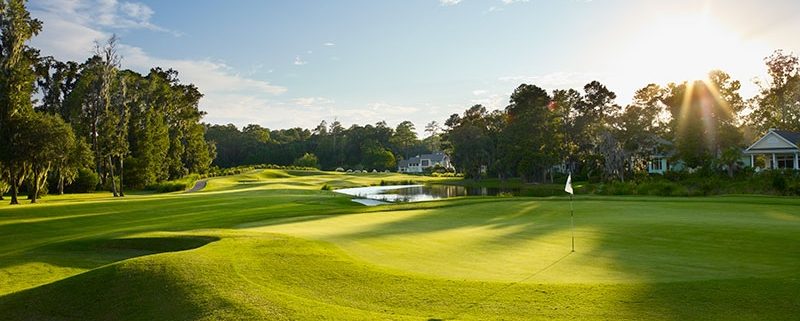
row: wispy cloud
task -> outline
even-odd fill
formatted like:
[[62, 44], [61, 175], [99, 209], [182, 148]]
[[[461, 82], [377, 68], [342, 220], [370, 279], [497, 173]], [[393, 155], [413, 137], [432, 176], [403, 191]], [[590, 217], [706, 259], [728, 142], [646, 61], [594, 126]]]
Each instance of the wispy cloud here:
[[30, 3], [31, 12], [45, 12], [54, 14], [65, 20], [74, 22], [85, 26], [97, 28], [105, 28], [117, 30], [138, 29], [144, 29], [161, 32], [166, 32], [176, 36], [181, 36], [179, 32], [162, 27], [151, 22], [154, 11], [144, 3], [112, 0], [35, 0]]
[[300, 56], [296, 56], [293, 63], [295, 65], [301, 66], [302, 65], [306, 65], [307, 63], [307, 61], [303, 60]]
[[327, 42], [323, 44], [323, 46], [330, 47], [336, 46], [336, 44], [332, 42]]
[[[179, 77], [183, 82], [195, 84], [204, 95], [200, 103], [200, 108], [208, 113], [205, 121], [220, 122], [234, 121], [240, 124], [252, 122], [253, 117], [258, 111], [271, 105], [271, 99], [286, 92], [288, 88], [240, 74], [233, 68], [223, 62], [210, 59], [168, 59], [152, 56], [141, 48], [125, 44], [123, 38], [119, 48], [123, 67], [146, 73], [153, 67], [172, 68], [179, 71]], [[40, 49], [43, 55], [51, 55], [60, 60], [71, 60], [81, 62], [90, 57], [95, 41], [105, 40], [120, 27], [112, 24], [127, 19], [134, 22], [125, 22], [130, 28], [152, 30], [149, 20], [155, 13], [148, 7], [131, 2], [104, 1], [56, 0], [41, 1], [37, 0], [31, 2], [31, 15], [44, 21], [43, 32], [32, 40], [32, 45]]]
[[503, 3], [507, 5], [509, 4], [525, 2], [529, 2], [529, 0], [501, 0], [502, 2]]
[[439, 0], [440, 4], [443, 6], [451, 6], [459, 4], [462, 0]]
[[326, 106], [331, 105], [336, 102], [332, 99], [321, 97], [300, 97], [302, 98], [297, 98], [290, 100], [293, 104], [305, 107], [311, 107]]

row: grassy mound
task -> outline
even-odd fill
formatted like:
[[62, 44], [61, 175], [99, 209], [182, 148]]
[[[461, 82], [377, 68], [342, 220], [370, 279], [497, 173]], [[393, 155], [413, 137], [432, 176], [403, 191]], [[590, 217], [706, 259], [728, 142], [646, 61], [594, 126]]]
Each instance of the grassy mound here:
[[467, 319], [480, 320], [495, 319], [518, 320], [545, 319], [636, 319], [659, 320], [697, 319], [735, 320], [740, 319], [777, 319], [800, 312], [800, 307], [785, 299], [800, 289], [797, 279], [743, 279], [688, 282], [622, 284], [542, 284], [489, 282], [432, 278], [381, 268], [352, 259], [340, 250], [328, 244], [269, 234], [222, 232], [222, 240], [192, 251], [156, 255], [129, 260], [40, 287], [0, 297], [0, 314], [11, 320], [149, 320], [158, 319], [181, 320], [257, 320], [348, 319], [359, 320], [382, 319]]
[[689, 319], [744, 320], [790, 319], [800, 314], [795, 294], [800, 293], [800, 200], [776, 197], [668, 198], [651, 197], [581, 197], [575, 203], [577, 252], [570, 253], [569, 204], [564, 198], [466, 198], [365, 208], [331, 192], [319, 190], [320, 186], [362, 186], [409, 178], [395, 174], [346, 175], [337, 172], [296, 177], [273, 169], [210, 179], [208, 188], [193, 194], [133, 195], [120, 200], [97, 194], [51, 198], [41, 204], [15, 207], [0, 206], [0, 320], [384, 320], [463, 319], [467, 320], [602, 319], [684, 320]]

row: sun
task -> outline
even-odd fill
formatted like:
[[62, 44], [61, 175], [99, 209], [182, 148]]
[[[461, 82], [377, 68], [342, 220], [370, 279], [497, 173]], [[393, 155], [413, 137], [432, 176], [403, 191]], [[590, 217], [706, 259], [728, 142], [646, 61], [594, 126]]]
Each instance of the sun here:
[[706, 79], [708, 72], [714, 69], [723, 69], [727, 66], [735, 65], [737, 61], [741, 62], [744, 58], [741, 50], [746, 46], [737, 33], [714, 20], [713, 16], [707, 12], [703, 13], [682, 14], [665, 17], [641, 26], [623, 55], [627, 69], [640, 73], [646, 73], [648, 79], [664, 81], [701, 80]]

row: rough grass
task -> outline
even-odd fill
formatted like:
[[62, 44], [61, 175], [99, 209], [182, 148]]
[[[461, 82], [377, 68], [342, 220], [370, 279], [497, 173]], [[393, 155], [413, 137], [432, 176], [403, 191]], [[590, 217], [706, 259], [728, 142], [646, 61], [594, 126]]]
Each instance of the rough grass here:
[[408, 319], [529, 320], [533, 319], [628, 320], [782, 320], [800, 316], [800, 269], [800, 200], [771, 197], [730, 197], [702, 198], [582, 197], [575, 201], [577, 252], [569, 253], [569, 203], [563, 198], [472, 198], [365, 208], [319, 187], [325, 184], [340, 187], [372, 185], [382, 180], [408, 179], [394, 174], [349, 175], [326, 173], [298, 175], [277, 171], [264, 171], [211, 179], [206, 191], [189, 194], [134, 195], [119, 200], [96, 194], [76, 198], [48, 198], [42, 204], [14, 207], [0, 206], [0, 320], [229, 320]]

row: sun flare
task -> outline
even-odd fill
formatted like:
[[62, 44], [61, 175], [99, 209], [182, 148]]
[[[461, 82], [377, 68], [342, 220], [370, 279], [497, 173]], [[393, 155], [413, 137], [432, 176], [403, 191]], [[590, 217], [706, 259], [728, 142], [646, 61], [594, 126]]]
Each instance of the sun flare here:
[[725, 69], [749, 58], [749, 50], [742, 50], [748, 46], [735, 31], [719, 23], [708, 13], [695, 13], [669, 16], [643, 26], [627, 53], [623, 54], [626, 58], [624, 62], [630, 70], [640, 73], [646, 73], [648, 78], [656, 77], [670, 81], [693, 80], [702, 80], [706, 78], [709, 71], [715, 69]]

